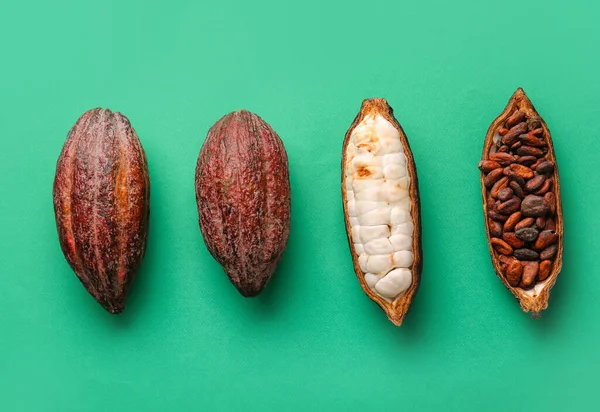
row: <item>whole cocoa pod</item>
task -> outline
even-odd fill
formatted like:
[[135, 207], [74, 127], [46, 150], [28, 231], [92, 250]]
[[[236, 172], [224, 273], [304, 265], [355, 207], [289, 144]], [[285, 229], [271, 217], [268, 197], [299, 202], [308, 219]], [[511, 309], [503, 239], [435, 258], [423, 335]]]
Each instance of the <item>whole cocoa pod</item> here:
[[211, 127], [198, 157], [195, 179], [195, 183], [200, 229], [207, 247], [211, 254], [223, 267], [230, 280], [243, 296], [250, 297], [258, 295], [269, 281], [286, 247], [289, 235], [291, 205], [288, 163], [287, 155], [282, 141], [272, 128], [257, 115], [244, 110], [227, 114]]
[[126, 117], [106, 109], [96, 108], [83, 114], [70, 131], [58, 160], [53, 190], [54, 208], [60, 244], [67, 261], [89, 293], [110, 313], [117, 314], [124, 310], [128, 291], [144, 256], [148, 231], [150, 185], [145, 153], [135, 131]]

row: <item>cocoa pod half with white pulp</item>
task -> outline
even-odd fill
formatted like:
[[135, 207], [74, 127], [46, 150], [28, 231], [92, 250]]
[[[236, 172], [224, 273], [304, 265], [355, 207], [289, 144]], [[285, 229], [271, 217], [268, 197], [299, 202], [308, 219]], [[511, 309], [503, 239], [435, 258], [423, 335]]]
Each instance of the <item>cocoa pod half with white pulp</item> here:
[[272, 128], [257, 115], [244, 110], [227, 114], [211, 127], [198, 157], [195, 180], [196, 195], [200, 227], [206, 246], [214, 258], [221, 264], [230, 280], [243, 296], [250, 297], [258, 295], [271, 278], [286, 247], [289, 235], [291, 202], [288, 163], [287, 155], [282, 141]]
[[394, 325], [401, 325], [420, 283], [422, 263], [420, 203], [416, 168], [407, 138], [386, 100], [376, 98], [364, 100], [361, 109], [346, 134], [343, 145], [342, 170], [342, 195], [347, 235], [356, 275], [365, 293], [382, 308]]
[[69, 133], [57, 163], [53, 192], [55, 216], [61, 248], [69, 264], [89, 293], [110, 313], [116, 314], [124, 311], [127, 294], [145, 253], [148, 232], [150, 187], [146, 156], [136, 133], [126, 116], [106, 109], [97, 108], [86, 112], [78, 120]]

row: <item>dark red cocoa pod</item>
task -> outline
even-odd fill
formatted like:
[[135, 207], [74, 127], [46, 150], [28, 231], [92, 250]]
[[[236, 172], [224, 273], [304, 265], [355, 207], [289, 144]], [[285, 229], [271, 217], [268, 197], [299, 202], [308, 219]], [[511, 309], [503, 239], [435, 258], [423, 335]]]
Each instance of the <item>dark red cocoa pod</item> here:
[[200, 229], [207, 247], [211, 254], [223, 267], [230, 280], [243, 296], [250, 297], [258, 295], [271, 278], [286, 247], [289, 236], [291, 205], [288, 158], [282, 141], [272, 128], [257, 115], [244, 110], [227, 114], [211, 127], [198, 157], [195, 179], [195, 183]]
[[150, 187], [146, 156], [136, 133], [127, 118], [121, 114], [98, 108], [83, 114], [70, 131], [58, 160], [53, 192], [55, 214], [60, 244], [67, 261], [89, 293], [110, 313], [117, 314], [124, 310], [128, 292], [144, 256], [148, 232]]

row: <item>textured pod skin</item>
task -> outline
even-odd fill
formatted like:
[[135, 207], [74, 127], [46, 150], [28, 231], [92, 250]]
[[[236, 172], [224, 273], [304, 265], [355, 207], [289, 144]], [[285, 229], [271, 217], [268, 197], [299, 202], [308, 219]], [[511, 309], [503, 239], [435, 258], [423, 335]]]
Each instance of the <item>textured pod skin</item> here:
[[97, 108], [88, 111], [80, 117], [69, 133], [57, 163], [53, 194], [55, 215], [60, 244], [67, 261], [89, 293], [110, 313], [117, 314], [124, 310], [127, 293], [144, 256], [148, 231], [150, 184], [145, 153], [135, 131], [126, 117], [106, 109]]
[[518, 88], [512, 96], [504, 110], [491, 124], [485, 138], [482, 156], [483, 161], [490, 157], [490, 150], [493, 144], [494, 135], [499, 126], [505, 122], [515, 111], [521, 111], [529, 117], [538, 117], [541, 124], [548, 147], [546, 159], [554, 162], [554, 170], [551, 176], [553, 184], [550, 192], [554, 194], [556, 201], [555, 219], [556, 231], [558, 235], [557, 250], [550, 272], [546, 279], [542, 282], [543, 286], [539, 291], [532, 293], [519, 287], [513, 287], [503, 275], [500, 255], [494, 249], [491, 242], [492, 237], [490, 223], [486, 214], [490, 202], [484, 182], [484, 173], [479, 174], [481, 179], [485, 229], [492, 263], [496, 274], [503, 283], [518, 300], [523, 311], [532, 313], [532, 317], [539, 317], [541, 311], [547, 308], [551, 290], [554, 286], [562, 269], [564, 225], [560, 192], [560, 184], [558, 168], [552, 138], [548, 126], [536, 110], [531, 101], [527, 96], [522, 88]]
[[207, 247], [212, 255], [223, 267], [230, 280], [244, 297], [257, 296], [265, 286], [274, 272], [287, 244], [290, 227], [290, 187], [287, 155], [282, 141], [269, 125], [258, 116], [247, 111], [242, 110], [228, 114], [220, 119], [209, 131], [198, 158], [195, 179], [195, 184], [200, 228]]
[[[342, 150], [342, 174], [341, 178], [343, 210], [347, 236], [355, 273], [363, 290], [368, 297], [380, 306], [392, 323], [397, 326], [401, 325], [419, 288], [423, 264], [423, 258], [421, 232], [421, 223], [420, 200], [417, 171], [413, 155], [407, 137], [398, 121], [395, 117], [392, 108], [384, 98], [364, 99], [360, 111], [345, 135]], [[414, 256], [414, 261], [411, 268], [412, 276], [412, 283], [403, 295], [392, 301], [384, 299], [370, 288], [365, 280], [365, 275], [359, 263], [359, 257], [354, 250], [348, 206], [348, 193], [345, 182], [345, 170], [347, 162], [347, 148], [353, 131], [363, 120], [367, 116], [381, 116], [390, 123], [398, 131], [400, 140], [404, 149], [407, 170], [411, 183], [408, 196], [412, 205], [411, 218], [414, 228], [414, 233], [412, 247], [412, 252]]]

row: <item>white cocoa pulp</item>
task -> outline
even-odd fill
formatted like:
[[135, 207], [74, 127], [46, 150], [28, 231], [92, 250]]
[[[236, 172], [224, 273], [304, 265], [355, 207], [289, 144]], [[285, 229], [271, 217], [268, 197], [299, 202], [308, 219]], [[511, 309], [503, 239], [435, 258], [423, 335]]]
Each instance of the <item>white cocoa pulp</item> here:
[[353, 130], [346, 147], [344, 171], [347, 207], [354, 249], [367, 284], [374, 292], [389, 301], [397, 299], [409, 288], [413, 280], [412, 276], [414, 227], [411, 216], [411, 201], [409, 196], [410, 180], [405, 152], [398, 130], [381, 115], [367, 115]]

